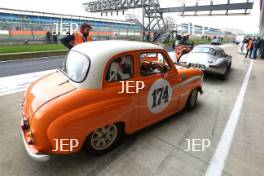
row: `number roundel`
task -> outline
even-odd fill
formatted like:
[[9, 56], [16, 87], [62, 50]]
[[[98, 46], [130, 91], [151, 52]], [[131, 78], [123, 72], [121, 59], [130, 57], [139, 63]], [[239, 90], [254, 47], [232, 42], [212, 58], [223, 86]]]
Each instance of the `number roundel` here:
[[172, 94], [172, 89], [170, 84], [167, 80], [163, 79], [159, 79], [153, 83], [148, 93], [147, 102], [149, 111], [153, 113], [159, 113], [166, 109], [166, 108], [169, 104], [171, 100]]

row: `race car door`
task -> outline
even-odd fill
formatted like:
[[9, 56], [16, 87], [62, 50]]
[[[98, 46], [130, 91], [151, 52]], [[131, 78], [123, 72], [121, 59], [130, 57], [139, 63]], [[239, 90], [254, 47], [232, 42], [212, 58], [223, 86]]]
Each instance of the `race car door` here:
[[140, 91], [139, 96], [139, 103], [137, 124], [139, 128], [143, 128], [143, 127], [162, 119], [167, 117], [172, 114], [176, 112], [179, 104], [180, 90], [176, 86], [179, 82], [177, 71], [171, 60], [167, 60], [169, 56], [161, 51], [157, 52], [150, 51], [152, 52], [139, 52], [137, 56], [139, 63], [139, 77], [141, 81], [143, 81], [145, 86], [143, 90]]

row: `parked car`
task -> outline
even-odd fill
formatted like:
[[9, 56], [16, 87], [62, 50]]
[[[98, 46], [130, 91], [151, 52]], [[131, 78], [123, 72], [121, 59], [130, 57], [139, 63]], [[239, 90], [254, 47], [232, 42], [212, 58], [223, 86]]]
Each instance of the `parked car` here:
[[221, 45], [222, 44], [221, 39], [217, 38], [215, 40], [214, 38], [211, 42], [212, 45]]
[[197, 102], [198, 92], [202, 93], [203, 76], [203, 72], [198, 69], [177, 67], [173, 64], [166, 50], [153, 44], [147, 43], [124, 41], [96, 41], [78, 45], [69, 51], [65, 63], [62, 68], [55, 72], [41, 78], [33, 83], [27, 90], [24, 97], [22, 118], [21, 123], [22, 134], [25, 147], [29, 155], [34, 159], [40, 161], [45, 161], [49, 159], [51, 154], [68, 154], [76, 152], [83, 148], [87, 150], [90, 154], [102, 154], [112, 149], [118, 142], [121, 138], [123, 134], [130, 134], [168, 117], [184, 108], [190, 109], [194, 108]]
[[211, 45], [201, 45], [194, 47], [194, 48], [190, 53], [185, 55], [181, 57], [180, 62], [181, 64], [189, 67], [193, 67], [198, 68], [206, 72], [215, 73], [221, 75], [221, 78], [225, 79], [229, 70], [230, 70], [232, 62], [232, 56], [226, 54], [224, 50], [219, 47]]

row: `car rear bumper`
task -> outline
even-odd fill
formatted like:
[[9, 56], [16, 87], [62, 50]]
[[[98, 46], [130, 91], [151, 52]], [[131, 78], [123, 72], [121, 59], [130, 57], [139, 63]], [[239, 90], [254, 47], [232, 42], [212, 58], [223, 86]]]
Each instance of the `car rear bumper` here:
[[225, 73], [225, 68], [221, 67], [209, 67], [204, 70], [204, 71], [208, 73], [212, 73], [219, 74], [221, 75]]
[[[205, 72], [206, 73], [210, 73], [219, 74], [221, 75], [225, 73], [226, 69], [226, 67], [224, 66], [207, 66], [203, 69], [199, 69], [201, 70]], [[183, 66], [189, 68], [190, 66], [190, 64], [182, 63], [180, 63], [182, 67]], [[196, 68], [198, 69], [200, 68]]]
[[21, 131], [22, 137], [25, 148], [29, 156], [34, 160], [44, 162], [49, 160], [50, 158], [50, 156], [46, 154], [40, 152], [35, 149], [28, 144], [24, 133], [22, 129]]

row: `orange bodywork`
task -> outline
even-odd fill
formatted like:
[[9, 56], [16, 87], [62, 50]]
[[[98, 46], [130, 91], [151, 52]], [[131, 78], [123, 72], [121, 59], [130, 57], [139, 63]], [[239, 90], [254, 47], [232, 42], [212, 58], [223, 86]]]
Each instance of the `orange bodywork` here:
[[[165, 50], [151, 50], [147, 51], [138, 51], [128, 52], [128, 54], [133, 55], [134, 71], [134, 76], [130, 81], [143, 81], [146, 87], [137, 94], [119, 93], [122, 89], [122, 82], [109, 83], [103, 79], [102, 88], [92, 90], [75, 87], [61, 71], [57, 71], [42, 78], [34, 82], [28, 89], [25, 94], [25, 100], [23, 108], [23, 115], [29, 122], [30, 128], [23, 131], [25, 139], [29, 141], [32, 137], [33, 143], [29, 146], [34, 152], [66, 154], [79, 151], [84, 143], [88, 135], [95, 130], [108, 124], [117, 123], [123, 123], [126, 135], [133, 133], [165, 118], [183, 109], [192, 90], [197, 89], [201, 90], [203, 82], [203, 72], [197, 69], [177, 68], [172, 62], [169, 56]], [[149, 111], [147, 104], [147, 96], [152, 84], [158, 79], [162, 79], [168, 81], [172, 88], [172, 97], [166, 109], [159, 113], [153, 113]], [[166, 73], [161, 73], [145, 77], [140, 74], [140, 65], [139, 56], [141, 52], [162, 52], [168, 59], [170, 70]], [[52, 151], [56, 146], [54, 139], [78, 139], [79, 145], [72, 151], [59, 151], [61, 152]], [[105, 72], [111, 61], [118, 56], [114, 56], [108, 63], [105, 68]]]
[[177, 60], [179, 60], [181, 56], [185, 54], [190, 52], [193, 48], [194, 47], [190, 45], [186, 45], [180, 44], [182, 45], [178, 45], [175, 49], [176, 55]]

